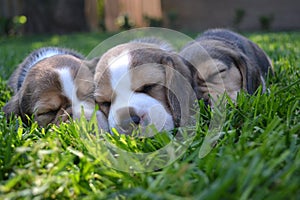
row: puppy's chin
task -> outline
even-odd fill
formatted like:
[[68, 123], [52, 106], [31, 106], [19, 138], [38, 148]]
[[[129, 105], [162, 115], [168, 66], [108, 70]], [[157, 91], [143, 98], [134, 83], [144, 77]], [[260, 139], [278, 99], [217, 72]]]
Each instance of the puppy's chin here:
[[110, 123], [109, 129], [111, 130], [109, 130], [113, 135], [113, 129], [115, 129], [119, 134], [132, 135], [132, 134], [137, 135], [141, 137], [151, 137], [158, 133], [162, 131], [172, 131], [174, 128], [174, 124], [172, 120], [166, 120], [162, 126], [161, 121], [157, 121], [146, 125], [132, 123], [128, 123], [128, 125], [124, 128], [125, 127], [121, 125], [117, 125], [114, 123]]

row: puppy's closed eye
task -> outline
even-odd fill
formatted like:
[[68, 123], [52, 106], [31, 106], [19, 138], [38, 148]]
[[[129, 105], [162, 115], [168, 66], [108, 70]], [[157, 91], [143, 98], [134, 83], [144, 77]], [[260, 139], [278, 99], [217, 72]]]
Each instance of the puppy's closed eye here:
[[37, 109], [37, 113], [35, 114], [39, 117], [40, 116], [55, 116], [57, 115], [62, 111], [69, 114], [71, 117], [72, 113], [70, 111], [72, 110], [72, 106], [71, 104], [68, 104], [64, 105], [60, 105], [57, 107], [58, 106], [52, 107], [47, 107], [43, 108], [45, 107], [40, 107]]
[[107, 117], [111, 104], [111, 102], [107, 101], [102, 102], [98, 103], [100, 110], [102, 110]]
[[148, 93], [152, 91], [154, 88], [158, 87], [158, 84], [148, 84], [144, 85], [136, 90], [136, 92], [144, 93]]
[[59, 110], [48, 110], [50, 111], [45, 111], [39, 112], [38, 111], [37, 116], [42, 116], [43, 114], [43, 116], [47, 115], [51, 116], [49, 115], [54, 116], [58, 113]]
[[59, 109], [46, 109], [40, 108], [42, 109], [38, 109], [36, 115], [36, 120], [38, 121], [39, 125], [44, 126], [48, 125], [46, 124], [54, 123], [54, 121], [59, 111]]
[[98, 104], [100, 105], [98, 106], [107, 107], [105, 108], [109, 107], [108, 108], [111, 106], [111, 102], [102, 102]]

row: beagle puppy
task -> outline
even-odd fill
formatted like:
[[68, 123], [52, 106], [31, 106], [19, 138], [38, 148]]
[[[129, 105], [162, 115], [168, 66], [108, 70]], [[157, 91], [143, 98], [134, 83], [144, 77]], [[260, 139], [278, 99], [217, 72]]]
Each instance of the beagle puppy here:
[[265, 52], [254, 43], [241, 35], [225, 29], [212, 29], [205, 32], [192, 42], [183, 47], [180, 53], [180, 55], [190, 63], [190, 68], [193, 72], [193, 78], [196, 84], [195, 89], [198, 99], [203, 99], [212, 106], [225, 91], [232, 100], [236, 100], [238, 92], [242, 90], [252, 94], [257, 90], [259, 86], [262, 86], [262, 92], [265, 92], [266, 86], [265, 80], [269, 72], [273, 73], [273, 68], [270, 59]]
[[[45, 47], [34, 51], [19, 65], [10, 78], [8, 84], [13, 90], [14, 94], [7, 104], [2, 108], [8, 118], [11, 114], [19, 116], [26, 123], [28, 123], [28, 119], [33, 116], [40, 126], [45, 126], [51, 123], [56, 125], [60, 122], [69, 120], [69, 117], [79, 118], [83, 110], [86, 117], [90, 118], [95, 109], [93, 75], [88, 68], [94, 66], [90, 61], [86, 61], [82, 55], [74, 51], [68, 49], [53, 47]], [[97, 113], [98, 119], [105, 128], [105, 118], [99, 113]]]
[[122, 134], [128, 134], [135, 130], [142, 131], [143, 134], [151, 134], [152, 128], [158, 131], [165, 130], [172, 130], [176, 127], [187, 125], [192, 114], [192, 106], [196, 99], [191, 85], [192, 75], [189, 69], [182, 59], [173, 50], [171, 45], [157, 38], [143, 38], [113, 47], [104, 54], [102, 56], [97, 64], [94, 79], [96, 85], [95, 92], [95, 100], [107, 118], [110, 130], [115, 129]]

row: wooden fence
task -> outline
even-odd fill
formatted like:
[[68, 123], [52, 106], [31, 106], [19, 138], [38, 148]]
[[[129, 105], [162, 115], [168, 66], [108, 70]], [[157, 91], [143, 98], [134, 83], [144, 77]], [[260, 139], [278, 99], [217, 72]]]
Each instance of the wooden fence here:
[[119, 29], [119, 24], [118, 26], [117, 21], [118, 17], [126, 15], [128, 16], [130, 21], [132, 22], [135, 27], [139, 27], [146, 26], [148, 25], [146, 19], [145, 21], [145, 17], [147, 17], [153, 19], [161, 19], [162, 17], [161, 0], [105, 0], [105, 21], [106, 27], [108, 31], [115, 31]]

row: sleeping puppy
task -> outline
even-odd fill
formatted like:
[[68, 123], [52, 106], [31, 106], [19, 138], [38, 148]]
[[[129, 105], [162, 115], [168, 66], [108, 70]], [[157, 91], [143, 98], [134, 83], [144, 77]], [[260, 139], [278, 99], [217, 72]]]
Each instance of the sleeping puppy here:
[[141, 131], [145, 134], [152, 134], [148, 127], [154, 128], [158, 131], [165, 130], [171, 130], [175, 127], [187, 125], [192, 112], [190, 108], [196, 97], [191, 86], [192, 76], [190, 71], [183, 61], [172, 49], [170, 45], [158, 39], [152, 38], [144, 38], [135, 40], [115, 47], [106, 52], [100, 59], [96, 67], [96, 71], [94, 79], [96, 84], [95, 93], [95, 100], [108, 119], [109, 128], [114, 129], [123, 134], [128, 134], [137, 129]]
[[197, 38], [195, 42], [188, 44], [181, 50], [180, 55], [186, 59], [191, 64], [190, 69], [192, 70], [196, 70], [193, 77], [196, 83], [195, 90], [199, 99], [202, 98], [212, 106], [225, 91], [232, 100], [236, 100], [238, 92], [242, 89], [252, 95], [257, 90], [260, 85], [262, 86], [262, 92], [265, 92], [266, 88], [265, 80], [269, 72], [273, 73], [271, 61], [264, 51], [251, 41], [240, 35], [231, 31], [223, 29], [213, 29], [205, 32]]
[[[89, 69], [93, 64], [88, 61], [85, 61], [83, 56], [78, 53], [68, 49], [52, 47], [45, 47], [32, 52], [18, 67], [9, 79], [8, 85], [13, 89], [14, 93], [12, 99], [2, 108], [8, 118], [12, 114], [19, 116], [26, 123], [28, 123], [28, 117], [33, 116], [40, 126], [45, 126], [51, 123], [56, 124], [62, 121], [67, 121], [70, 117], [79, 118], [83, 109], [86, 118], [90, 118], [94, 110], [95, 105], [94, 98], [94, 90], [93, 75]], [[105, 121], [100, 112], [98, 117]]]

